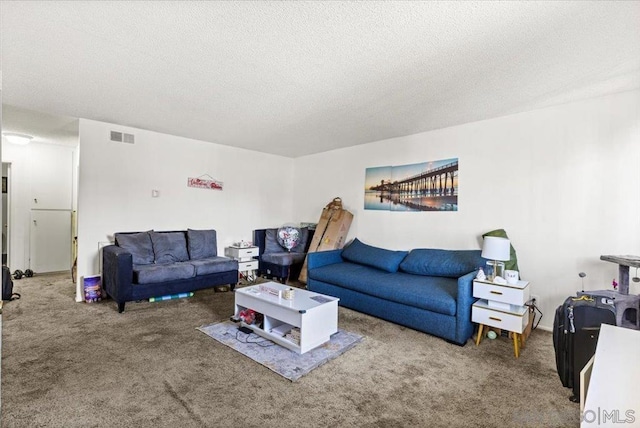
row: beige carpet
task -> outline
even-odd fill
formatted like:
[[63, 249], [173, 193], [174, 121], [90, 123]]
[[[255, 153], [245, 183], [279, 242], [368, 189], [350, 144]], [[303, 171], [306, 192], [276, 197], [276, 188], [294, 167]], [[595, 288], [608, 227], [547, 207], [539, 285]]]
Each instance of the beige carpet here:
[[5, 303], [2, 316], [2, 427], [317, 427], [474, 427], [579, 426], [579, 406], [569, 401], [570, 390], [563, 388], [556, 373], [551, 333], [539, 331], [533, 333], [519, 359], [515, 359], [508, 339], [486, 340], [477, 348], [471, 341], [464, 347], [340, 307], [339, 327], [366, 336], [358, 346], [293, 383], [196, 330], [197, 326], [227, 319], [233, 313], [233, 293], [197, 292], [194, 298], [156, 303], [127, 303], [125, 312], [119, 315], [113, 300], [89, 304], [74, 302], [75, 290], [69, 275], [41, 275], [15, 282], [15, 291], [22, 294], [21, 300]]

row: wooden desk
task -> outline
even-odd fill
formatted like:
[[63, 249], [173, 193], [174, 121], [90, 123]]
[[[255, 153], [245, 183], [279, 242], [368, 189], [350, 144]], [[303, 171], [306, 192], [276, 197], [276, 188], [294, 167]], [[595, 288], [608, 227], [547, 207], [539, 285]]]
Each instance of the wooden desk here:
[[619, 278], [618, 291], [622, 294], [629, 295], [629, 268], [631, 267], [640, 268], [640, 256], [624, 255], [601, 255], [600, 260], [616, 263], [619, 265]]
[[637, 426], [640, 421], [640, 400], [638, 396], [638, 381], [640, 377], [640, 365], [637, 360], [640, 353], [640, 331], [602, 324], [594, 357], [594, 362], [586, 396], [582, 418], [581, 427], [585, 428], [601, 426]]

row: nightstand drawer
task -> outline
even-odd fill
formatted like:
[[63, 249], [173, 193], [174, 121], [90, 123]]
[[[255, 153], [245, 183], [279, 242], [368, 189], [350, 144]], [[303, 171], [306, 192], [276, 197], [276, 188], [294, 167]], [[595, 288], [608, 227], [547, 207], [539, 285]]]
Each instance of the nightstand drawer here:
[[522, 314], [510, 313], [502, 312], [474, 305], [472, 308], [472, 320], [473, 322], [518, 333], [522, 333], [527, 325], [529, 314], [525, 307]]
[[473, 289], [473, 297], [506, 303], [513, 305], [523, 306], [529, 299], [529, 294], [530, 292], [528, 284], [523, 288], [517, 288], [507, 285], [501, 285], [490, 283], [475, 281]]
[[248, 247], [244, 248], [232, 247], [227, 247], [225, 254], [228, 257], [236, 258], [240, 259], [249, 258], [259, 255], [259, 247]]
[[251, 261], [241, 262], [237, 263], [239, 264], [239, 271], [257, 270], [259, 264], [258, 260], [253, 260]]

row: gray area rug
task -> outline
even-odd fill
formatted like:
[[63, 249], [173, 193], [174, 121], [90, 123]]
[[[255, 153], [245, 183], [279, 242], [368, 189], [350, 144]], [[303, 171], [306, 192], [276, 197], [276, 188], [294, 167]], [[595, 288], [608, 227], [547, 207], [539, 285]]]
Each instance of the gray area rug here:
[[337, 357], [353, 347], [364, 338], [360, 335], [341, 330], [332, 335], [329, 342], [303, 354], [299, 354], [264, 338], [254, 333], [246, 334], [239, 331], [236, 324], [229, 321], [198, 327], [199, 330], [221, 343], [230, 347], [291, 381], [295, 381], [307, 374], [312, 370]]
[[23, 294], [21, 299], [5, 303], [2, 315], [2, 428], [38, 427], [83, 428], [120, 427], [153, 428], [217, 428], [362, 427], [366, 428], [423, 427], [579, 427], [579, 404], [568, 401], [571, 391], [563, 387], [557, 374], [551, 333], [535, 330], [518, 360], [513, 357], [512, 342], [507, 339], [485, 340], [477, 347], [471, 340], [462, 348], [439, 338], [340, 307], [338, 328], [366, 337], [357, 346], [293, 383], [198, 331], [195, 327], [229, 320], [234, 311], [234, 292], [197, 291], [192, 298], [153, 303], [127, 303], [125, 313], [118, 314], [116, 302], [74, 303], [75, 287], [69, 275], [38, 275], [15, 281], [14, 291]]

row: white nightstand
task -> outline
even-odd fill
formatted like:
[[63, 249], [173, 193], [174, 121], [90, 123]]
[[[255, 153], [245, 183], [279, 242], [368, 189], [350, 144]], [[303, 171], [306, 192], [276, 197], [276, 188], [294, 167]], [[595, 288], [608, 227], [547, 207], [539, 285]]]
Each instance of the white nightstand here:
[[525, 347], [525, 339], [522, 334], [528, 324], [529, 316], [529, 310], [525, 304], [530, 298], [529, 281], [519, 281], [515, 284], [497, 284], [492, 282], [473, 280], [473, 296], [481, 299], [472, 305], [472, 321], [479, 324], [478, 334], [476, 340], [477, 346], [482, 339], [484, 326], [488, 326], [506, 330], [512, 333], [515, 358], [519, 357], [520, 346]]
[[254, 246], [246, 247], [239, 247], [231, 246], [226, 248], [225, 249], [225, 256], [230, 257], [238, 261], [239, 269], [238, 267], [239, 272], [244, 274], [245, 278], [249, 281], [256, 281], [255, 272], [258, 268], [259, 261], [252, 258], [259, 255], [259, 248]]

